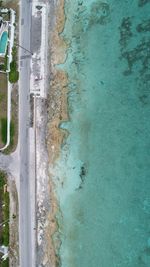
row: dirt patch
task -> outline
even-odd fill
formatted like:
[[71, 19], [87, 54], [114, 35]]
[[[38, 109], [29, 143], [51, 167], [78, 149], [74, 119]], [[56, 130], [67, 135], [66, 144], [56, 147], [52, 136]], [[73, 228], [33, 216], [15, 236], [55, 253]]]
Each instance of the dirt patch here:
[[19, 1], [17, 0], [12, 0], [14, 1], [10, 0], [3, 0], [2, 3], [2, 7], [10, 9], [8, 8], [11, 8], [16, 11], [17, 15], [19, 14], [19, 5], [18, 7]]
[[18, 208], [18, 196], [16, 188], [15, 181], [10, 177], [9, 182], [8, 180], [9, 188], [10, 206], [10, 228], [9, 247], [9, 257], [10, 265], [11, 267], [15, 267], [19, 266], [19, 238], [18, 227], [19, 223]]
[[[7, 174], [4, 172], [0, 170], [0, 213], [1, 223], [3, 223], [0, 228], [0, 245], [3, 245], [7, 247], [9, 246], [9, 195], [7, 181]], [[8, 266], [8, 258], [4, 263], [2, 260], [0, 256], [0, 266]]]

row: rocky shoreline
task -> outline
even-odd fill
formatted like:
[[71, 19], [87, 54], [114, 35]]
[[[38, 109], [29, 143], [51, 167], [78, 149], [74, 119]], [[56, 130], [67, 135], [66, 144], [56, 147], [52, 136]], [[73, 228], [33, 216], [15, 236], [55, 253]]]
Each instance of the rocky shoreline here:
[[48, 163], [49, 167], [49, 181], [48, 185], [49, 189], [49, 193], [50, 209], [47, 214], [45, 231], [45, 235], [46, 248], [45, 253], [44, 266], [50, 266], [54, 267], [60, 265], [60, 261], [58, 253], [61, 243], [59, 239], [59, 234], [57, 235], [58, 231], [59, 233], [57, 218], [56, 218], [59, 211], [59, 207], [57, 199], [55, 192], [55, 183], [53, 179], [53, 175], [50, 170], [52, 170], [58, 157], [60, 153], [60, 149], [63, 139], [67, 137], [67, 132], [59, 128], [60, 123], [68, 120], [67, 99], [67, 89], [68, 81], [67, 74], [63, 71], [57, 68], [57, 65], [64, 63], [66, 56], [66, 52], [67, 46], [65, 42], [61, 36], [64, 27], [65, 21], [65, 15], [64, 8], [65, 0], [57, 0], [50, 4], [50, 16], [51, 16], [49, 41], [50, 47], [50, 89], [49, 87], [47, 106], [48, 106], [47, 137]]

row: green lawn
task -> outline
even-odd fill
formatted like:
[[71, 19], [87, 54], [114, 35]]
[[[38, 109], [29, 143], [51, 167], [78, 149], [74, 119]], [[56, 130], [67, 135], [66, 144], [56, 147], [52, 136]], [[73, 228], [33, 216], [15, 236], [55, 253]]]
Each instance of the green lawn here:
[[[12, 119], [10, 126], [10, 144], [4, 151], [5, 154], [8, 154], [13, 150], [15, 141], [15, 133], [16, 135], [15, 127], [16, 127], [14, 122]], [[4, 137], [3, 141], [6, 137], [7, 140], [7, 119], [5, 119], [5, 122], [3, 124], [3, 128], [1, 128], [1, 133], [3, 139]]]

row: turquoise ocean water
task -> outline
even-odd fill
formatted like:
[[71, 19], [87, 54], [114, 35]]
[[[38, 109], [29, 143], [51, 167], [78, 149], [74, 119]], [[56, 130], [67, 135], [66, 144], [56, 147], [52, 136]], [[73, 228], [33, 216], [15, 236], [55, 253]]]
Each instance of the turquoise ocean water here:
[[69, 135], [62, 145], [62, 152], [55, 169], [56, 176], [55, 178], [58, 198], [62, 214], [62, 218], [60, 222], [60, 230], [62, 243], [60, 249], [61, 263], [62, 267], [150, 267], [150, 0], [109, 0], [105, 1], [83, 0], [66, 0], [65, 8], [66, 20], [63, 36], [69, 46], [66, 62], [59, 67], [64, 69], [69, 75], [69, 86], [68, 101], [70, 121], [60, 125], [69, 131]]

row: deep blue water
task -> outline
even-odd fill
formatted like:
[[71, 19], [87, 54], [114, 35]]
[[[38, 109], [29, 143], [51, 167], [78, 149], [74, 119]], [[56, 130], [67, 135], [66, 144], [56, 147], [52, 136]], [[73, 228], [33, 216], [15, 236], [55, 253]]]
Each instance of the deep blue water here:
[[66, 63], [60, 66], [69, 74], [69, 86], [68, 101], [70, 121], [60, 126], [66, 128], [70, 133], [68, 137], [64, 142], [61, 155], [56, 167], [57, 192], [62, 214], [62, 219], [60, 223], [60, 228], [62, 243], [60, 251], [62, 267], [150, 267], [150, 14], [150, 1], [126, 0], [111, 0], [105, 1], [83, 0], [66, 0], [65, 10], [66, 20], [63, 36], [69, 45]]

